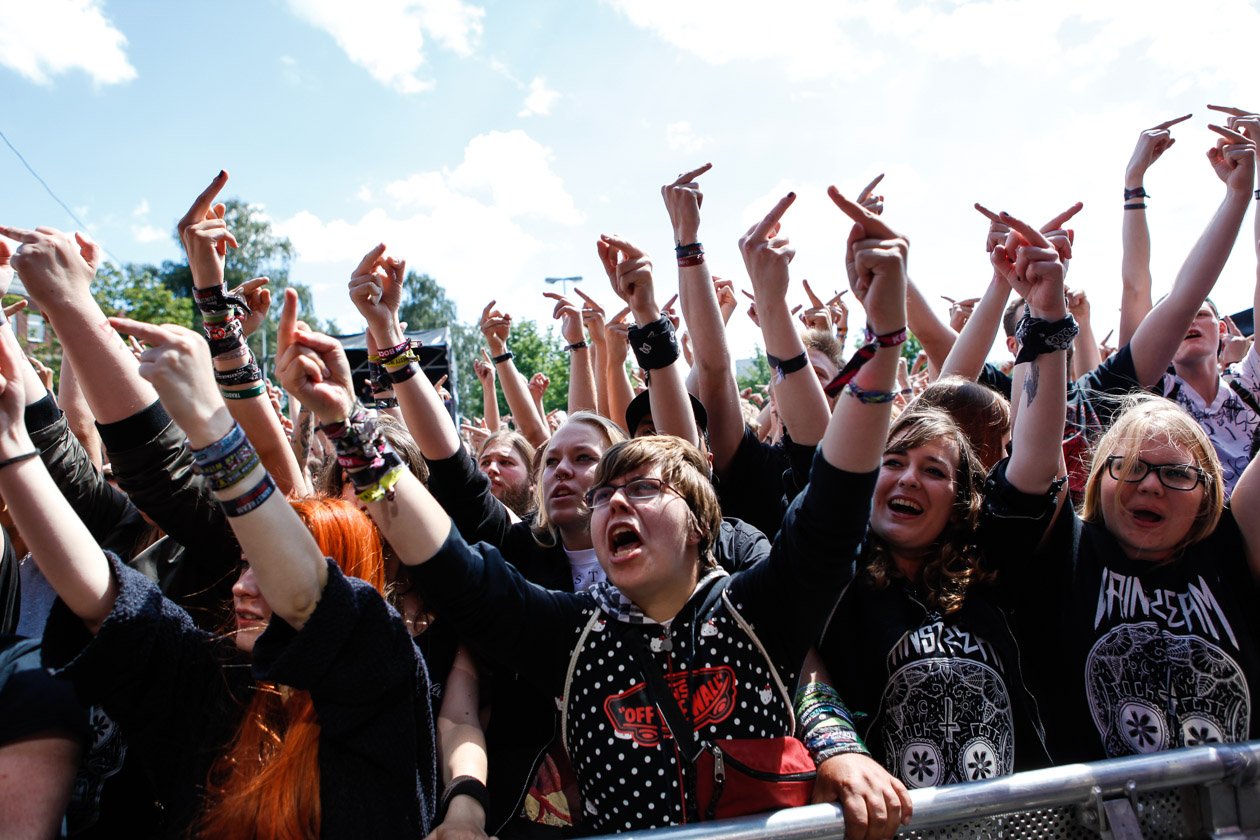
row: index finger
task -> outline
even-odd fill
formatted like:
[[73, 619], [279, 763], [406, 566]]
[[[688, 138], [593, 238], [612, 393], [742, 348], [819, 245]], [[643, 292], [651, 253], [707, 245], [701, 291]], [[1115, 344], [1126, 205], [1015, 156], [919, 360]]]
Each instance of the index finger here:
[[1229, 106], [1221, 106], [1210, 104], [1206, 106], [1210, 109], [1238, 117], [1253, 115], [1255, 112], [1247, 111]]
[[843, 297], [847, 293], [847, 289], [839, 292], [828, 301], [827, 304], [828, 306], [838, 304], [840, 303]]
[[712, 163], [706, 163], [690, 171], [680, 174], [676, 180], [670, 186], [678, 186], [689, 182], [708, 171], [712, 167]]
[[861, 227], [868, 237], [888, 239], [896, 238], [896, 234], [892, 230], [881, 218], [860, 205], [843, 196], [835, 186], [829, 186], [828, 194], [839, 208], [857, 224]]
[[434, 384], [434, 388], [440, 388], [446, 382], [448, 378], [448, 374], [443, 374]]
[[661, 309], [662, 312], [671, 310], [671, 308], [678, 299], [678, 295], [676, 292]]
[[1057, 230], [1063, 227], [1064, 223], [1076, 215], [1083, 207], [1083, 202], [1077, 202], [1052, 218], [1039, 229], [1042, 233]]
[[778, 224], [788, 208], [792, 205], [796, 196], [795, 192], [790, 192], [779, 200], [764, 218], [753, 226], [751, 235], [754, 240], [766, 239], [770, 231]]
[[163, 346], [168, 343], [172, 336], [169, 331], [163, 327], [132, 319], [120, 317], [111, 317], [107, 320], [113, 328], [120, 333], [136, 337], [151, 347]]
[[611, 247], [619, 251], [627, 258], [634, 258], [644, 256], [644, 252], [628, 241], [616, 235], [601, 234], [601, 240]]
[[1001, 220], [1008, 225], [1016, 232], [1030, 245], [1049, 248], [1050, 243], [1041, 232], [1034, 229], [1025, 222], [1004, 211], [1000, 215]]
[[600, 309], [602, 312], [602, 307], [593, 299], [579, 288], [575, 287], [573, 291], [592, 307]]
[[284, 292], [284, 298], [277, 329], [277, 355], [281, 354], [291, 345], [297, 326], [297, 317], [298, 295], [296, 289], [286, 288]]
[[1109, 331], [1100, 343], [1102, 345], [1106, 345], [1108, 341], [1114, 333], [1114, 328]]
[[1221, 126], [1209, 124], [1208, 128], [1224, 137], [1233, 143], [1244, 144], [1250, 144], [1250, 140], [1243, 135], [1230, 129]]
[[225, 170], [221, 169], [211, 182], [195, 200], [179, 223], [180, 227], [203, 220], [214, 204], [214, 200], [228, 180], [228, 174]]
[[541, 294], [547, 298], [562, 302], [571, 306], [572, 302], [568, 300], [565, 296], [554, 292], [546, 291]]
[[632, 307], [626, 306], [611, 319], [608, 323], [610, 324], [620, 324], [626, 316], [630, 313]]
[[861, 203], [868, 199], [874, 189], [882, 180], [885, 176], [885, 173], [880, 173], [869, 183], [863, 189], [858, 195], [857, 202]]
[[751, 300], [755, 302], [755, 296], [747, 291], [742, 289], [741, 288], [741, 293]]
[[978, 202], [973, 204], [973, 207], [992, 222], [1002, 223], [998, 215]]
[[12, 240], [28, 244], [32, 244], [38, 241], [38, 237], [35, 232], [19, 228], [4, 226], [0, 226], [0, 234]]
[[[1185, 121], [1193, 116], [1189, 113], [1183, 116], [1165, 121], [1155, 126], [1151, 130], [1166, 130], [1172, 126]], [[1209, 105], [1209, 108], [1214, 107]]]
[[823, 303], [817, 296], [812, 289], [807, 279], [803, 279], [803, 283], [804, 289], [811, 303], [814, 308], [819, 308], [823, 307]]
[[492, 299], [484, 308], [481, 317], [481, 323], [484, 323], [489, 318], [494, 306], [497, 301]]
[[380, 243], [373, 248], [364, 256], [359, 264], [354, 271], [352, 276], [354, 276], [371, 273], [386, 249], [385, 243]]

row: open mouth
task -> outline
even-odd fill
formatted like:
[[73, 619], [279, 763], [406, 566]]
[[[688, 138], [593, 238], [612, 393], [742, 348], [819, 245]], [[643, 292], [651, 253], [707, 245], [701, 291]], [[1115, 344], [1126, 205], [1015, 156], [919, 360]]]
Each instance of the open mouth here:
[[235, 612], [236, 619], [238, 624], [259, 623], [265, 620], [263, 616], [250, 610], [242, 609], [236, 609]]
[[612, 527], [609, 533], [610, 558], [615, 561], [629, 559], [642, 545], [642, 539], [636, 528], [628, 524], [620, 524]]
[[1189, 340], [1201, 337], [1202, 333], [1197, 330], [1192, 329], [1185, 335], [1185, 340]]
[[917, 516], [923, 514], [923, 509], [921, 505], [909, 499], [901, 497], [895, 497], [888, 502], [888, 507], [895, 513], [907, 516]]
[[1132, 512], [1132, 517], [1140, 523], [1153, 525], [1158, 524], [1163, 521], [1164, 517], [1160, 514], [1152, 510], [1146, 509], [1134, 509]]

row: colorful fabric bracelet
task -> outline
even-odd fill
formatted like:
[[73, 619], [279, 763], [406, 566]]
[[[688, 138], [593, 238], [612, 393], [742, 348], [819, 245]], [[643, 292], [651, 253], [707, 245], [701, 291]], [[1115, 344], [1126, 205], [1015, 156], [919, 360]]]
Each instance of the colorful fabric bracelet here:
[[342, 422], [319, 427], [332, 442], [336, 451], [338, 464], [345, 468], [362, 501], [375, 501], [385, 497], [392, 497], [392, 489], [400, 475], [390, 475], [403, 464], [385, 441], [376, 424], [375, 414], [356, 404], [347, 419]]
[[249, 399], [264, 395], [267, 391], [265, 382], [260, 382], [256, 385], [247, 389], [236, 390], [220, 389], [221, 396], [229, 400], [242, 400]]
[[418, 362], [418, 358], [414, 352], [408, 350], [394, 357], [382, 359], [381, 366], [387, 371], [392, 371], [403, 367], [411, 363]]
[[864, 404], [879, 404], [892, 402], [898, 396], [899, 392], [894, 391], [865, 390], [858, 387], [855, 382], [849, 382], [845, 390]]
[[641, 326], [630, 326], [628, 333], [629, 343], [639, 367], [646, 371], [667, 367], [675, 362], [681, 354], [672, 322], [664, 314], [654, 322]]
[[391, 347], [384, 348], [380, 348], [378, 356], [381, 362], [386, 362], [403, 354], [412, 348], [411, 341], [404, 337], [403, 341], [398, 344]]
[[[356, 482], [357, 498], [366, 503], [376, 502], [385, 499], [392, 499], [395, 486], [406, 470], [405, 465], [400, 462], [381, 475], [372, 485], [362, 488]], [[389, 454], [397, 460], [397, 455]]]
[[858, 372], [876, 353], [882, 347], [893, 347], [904, 343], [909, 335], [906, 328], [877, 336], [868, 326], [865, 331], [865, 340], [839, 373], [823, 388], [828, 397], [834, 397], [844, 386], [848, 385]]
[[822, 682], [812, 682], [798, 689], [794, 704], [797, 720], [796, 735], [805, 745], [817, 765], [834, 756], [854, 752], [869, 755], [869, 751], [856, 731], [853, 714], [847, 708], [833, 687]]
[[226, 516], [233, 517], [239, 517], [261, 506], [276, 490], [277, 486], [270, 474], [264, 474], [263, 479], [253, 488], [242, 495], [230, 500], [220, 500], [220, 504]]
[[242, 428], [238, 423], [234, 423], [231, 429], [219, 440], [200, 449], [196, 448], [191, 449], [195, 467], [207, 467], [247, 444], [248, 440]]
[[252, 353], [248, 357], [248, 362], [236, 368], [229, 370], [215, 369], [214, 374], [216, 383], [221, 386], [241, 385], [258, 381], [262, 379], [262, 373]]
[[230, 310], [234, 307], [239, 313], [248, 314], [252, 312], [243, 295], [227, 292], [225, 284], [221, 283], [217, 285], [205, 288], [193, 288], [193, 295], [194, 301], [201, 312], [217, 313]]
[[258, 456], [239, 424], [235, 424], [221, 440], [201, 449], [192, 449], [194, 473], [202, 476], [213, 490], [222, 491], [245, 479], [260, 463]]

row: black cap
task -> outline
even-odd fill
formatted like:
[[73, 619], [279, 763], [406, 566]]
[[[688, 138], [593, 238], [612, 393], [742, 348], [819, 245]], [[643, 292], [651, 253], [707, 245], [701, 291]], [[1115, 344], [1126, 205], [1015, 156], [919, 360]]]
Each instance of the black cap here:
[[[627, 431], [633, 436], [640, 423], [651, 413], [648, 390], [644, 390], [633, 399], [627, 407], [626, 412]], [[701, 402], [693, 395], [688, 394], [697, 426], [702, 436], [707, 430], [707, 411]]]

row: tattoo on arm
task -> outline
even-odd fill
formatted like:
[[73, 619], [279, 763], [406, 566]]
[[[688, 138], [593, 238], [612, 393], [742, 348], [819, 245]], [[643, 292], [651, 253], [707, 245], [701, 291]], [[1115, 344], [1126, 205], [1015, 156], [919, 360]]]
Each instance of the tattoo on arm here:
[[1034, 359], [1030, 364], [1024, 379], [1024, 392], [1026, 396], [1026, 404], [1031, 406], [1035, 399], [1038, 391], [1039, 379], [1039, 365], [1040, 359]]

